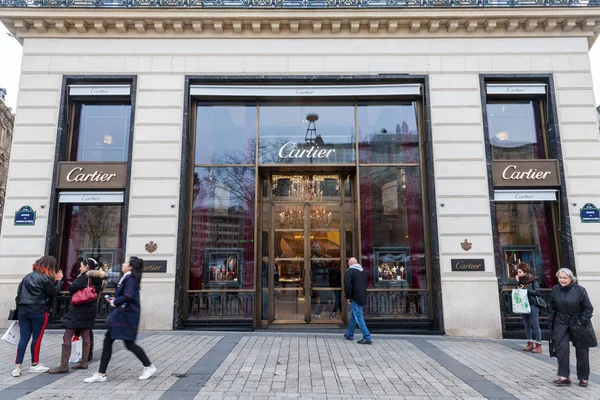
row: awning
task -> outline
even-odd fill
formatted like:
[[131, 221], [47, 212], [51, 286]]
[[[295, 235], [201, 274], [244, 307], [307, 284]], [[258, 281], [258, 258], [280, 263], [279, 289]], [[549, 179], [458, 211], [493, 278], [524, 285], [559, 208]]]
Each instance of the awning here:
[[421, 94], [421, 84], [385, 84], [377, 85], [372, 85], [260, 85], [191, 85], [190, 90], [191, 96], [228, 96], [241, 97], [250, 96], [254, 97], [258, 96], [271, 97], [294, 97], [298, 98], [307, 97], [327, 97], [332, 96], [336, 97], [353, 96], [395, 96], [408, 95], [417, 96]]
[[59, 203], [76, 203], [80, 204], [99, 203], [124, 203], [124, 192], [59, 192]]
[[547, 190], [494, 190], [494, 201], [519, 202], [551, 201], [557, 201], [557, 190]]

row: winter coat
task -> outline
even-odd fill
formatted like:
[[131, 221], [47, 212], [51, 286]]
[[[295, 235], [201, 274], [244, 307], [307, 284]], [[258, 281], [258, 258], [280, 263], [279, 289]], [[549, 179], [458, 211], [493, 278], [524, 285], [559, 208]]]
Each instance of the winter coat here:
[[140, 305], [140, 293], [133, 275], [127, 275], [117, 287], [113, 301], [114, 307], [107, 319], [107, 327], [112, 339], [119, 340], [132, 341], [136, 339], [138, 331], [141, 310]]
[[367, 276], [360, 264], [352, 264], [346, 272], [344, 280], [345, 290], [345, 295], [347, 300], [351, 300], [362, 306], [367, 303]]
[[[75, 305], [71, 305], [67, 313], [64, 317], [61, 326], [68, 329], [81, 329], [92, 328], [94, 327], [98, 304], [98, 300], [83, 304]], [[102, 279], [106, 279], [106, 273], [102, 271], [91, 270], [84, 274], [80, 274], [69, 287], [69, 292], [73, 294], [89, 285], [87, 280], [91, 277], [90, 282], [94, 287], [99, 298], [100, 297], [102, 286]]]
[[19, 285], [17, 295], [15, 299], [21, 314], [42, 314], [50, 311], [53, 296], [57, 296], [60, 292], [62, 281], [54, 281], [48, 276], [39, 272], [35, 271], [25, 276]]
[[554, 338], [558, 343], [568, 330], [570, 333], [572, 342], [574, 347], [588, 348], [597, 346], [597, 341], [591, 321], [593, 311], [593, 307], [586, 291], [583, 287], [572, 283], [563, 288], [561, 285], [555, 285], [552, 289], [550, 307], [550, 325], [554, 332]]

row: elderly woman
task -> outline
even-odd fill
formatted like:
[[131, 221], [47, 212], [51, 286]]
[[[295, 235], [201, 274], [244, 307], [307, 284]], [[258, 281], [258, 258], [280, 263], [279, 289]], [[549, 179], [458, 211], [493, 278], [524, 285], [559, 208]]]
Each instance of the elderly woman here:
[[579, 381], [579, 386], [587, 387], [590, 370], [589, 359], [589, 347], [597, 347], [597, 341], [591, 321], [593, 308], [586, 290], [581, 286], [576, 284], [577, 280], [569, 268], [561, 268], [557, 273], [559, 284], [554, 286], [551, 293], [550, 312], [550, 326], [553, 331], [556, 345], [556, 355], [558, 363], [558, 379], [552, 382], [558, 386], [571, 385], [570, 374], [570, 354], [569, 341], [571, 341], [576, 350], [577, 368], [577, 374]]

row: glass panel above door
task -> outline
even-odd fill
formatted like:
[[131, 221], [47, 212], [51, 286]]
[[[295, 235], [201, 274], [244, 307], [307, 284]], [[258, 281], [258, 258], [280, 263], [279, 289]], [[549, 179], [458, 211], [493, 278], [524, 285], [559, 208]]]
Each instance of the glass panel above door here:
[[289, 103], [265, 104], [260, 107], [259, 126], [259, 164], [300, 164], [307, 165], [346, 164], [355, 162], [356, 158], [355, 149], [355, 111], [352, 103], [332, 105], [314, 105], [297, 102], [299, 103]]
[[341, 181], [339, 175], [316, 174], [314, 175], [272, 175], [272, 196], [275, 201], [303, 202], [310, 201], [331, 201], [340, 200], [341, 192], [340, 193]]

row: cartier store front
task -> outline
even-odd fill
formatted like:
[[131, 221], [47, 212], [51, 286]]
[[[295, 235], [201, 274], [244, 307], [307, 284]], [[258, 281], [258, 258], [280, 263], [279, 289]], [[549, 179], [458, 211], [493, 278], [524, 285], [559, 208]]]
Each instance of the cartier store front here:
[[188, 271], [183, 274], [185, 291], [182, 310], [185, 325], [266, 327], [272, 324], [344, 324], [347, 320], [343, 281], [348, 257], [357, 257], [368, 275], [369, 293], [365, 310], [366, 318], [374, 327], [432, 331], [439, 329], [429, 247], [430, 237], [427, 197], [426, 130], [423, 83], [414, 81], [407, 83], [368, 85], [237, 86], [190, 84], [190, 150], [187, 155], [189, 162], [190, 212], [184, 246], [189, 249]]

